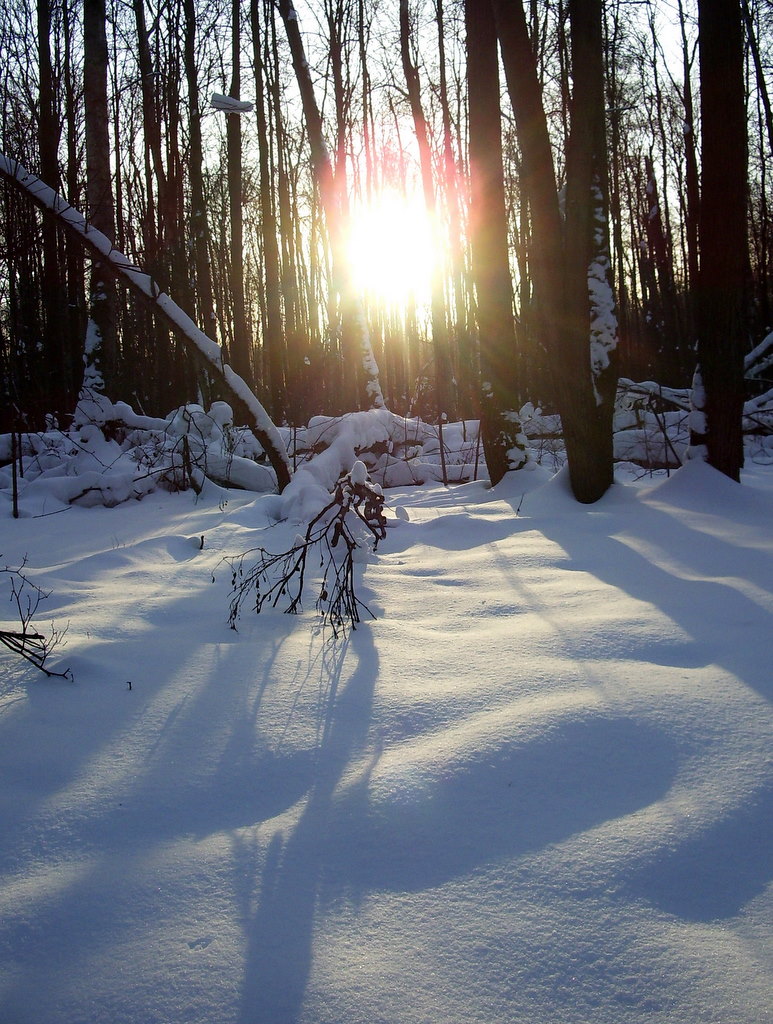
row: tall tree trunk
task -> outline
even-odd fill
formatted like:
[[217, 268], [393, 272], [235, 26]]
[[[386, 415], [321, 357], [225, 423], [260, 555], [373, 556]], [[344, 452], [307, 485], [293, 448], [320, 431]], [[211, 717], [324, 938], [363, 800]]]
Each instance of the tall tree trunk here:
[[747, 137], [744, 83], [744, 46], [741, 13], [737, 0], [701, 0], [699, 7], [699, 47], [701, 80], [702, 172], [700, 236], [701, 253], [698, 316], [699, 335], [697, 383], [692, 421], [692, 453], [705, 456], [710, 464], [734, 480], [739, 480], [743, 461], [742, 411], [744, 398], [743, 359], [748, 341], [746, 311], [747, 218]]
[[279, 249], [277, 239], [277, 230], [272, 191], [268, 128], [265, 103], [265, 81], [259, 7], [259, 0], [251, 0], [250, 11], [253, 42], [253, 52], [256, 94], [256, 110], [259, 154], [261, 222], [266, 298], [263, 331], [263, 344], [267, 355], [268, 375], [268, 392], [270, 396], [270, 408], [275, 422], [283, 422], [286, 415], [286, 408], [281, 311]]
[[600, 499], [612, 481], [612, 403], [616, 381], [610, 358], [616, 339], [606, 247], [607, 195], [601, 18], [601, 0], [578, 0], [570, 5], [572, 38], [573, 83], [571, 132], [567, 153], [567, 186], [565, 226], [561, 219], [551, 148], [535, 60], [521, 1], [492, 0], [510, 98], [513, 106], [522, 153], [523, 186], [532, 214], [532, 250], [530, 255], [541, 337], [549, 358], [555, 398], [561, 418], [572, 490], [579, 501], [589, 503]]
[[[230, 227], [230, 285], [233, 338], [230, 358], [236, 372], [249, 383], [253, 382], [251, 363], [251, 345], [247, 325], [245, 306], [244, 279], [242, 185], [242, 146], [240, 113], [226, 113], [227, 153], [227, 167]], [[231, 41], [232, 75], [229, 95], [235, 99], [240, 99], [241, 84], [240, 63], [240, 30], [241, 26], [240, 0], [232, 0], [232, 27]]]
[[270, 39], [266, 40], [266, 56], [264, 67], [268, 79], [271, 102], [270, 113], [274, 128], [275, 140], [277, 204], [278, 208], [282, 299], [284, 314], [285, 344], [287, 351], [287, 398], [290, 421], [294, 423], [306, 423], [310, 412], [310, 372], [316, 375], [321, 372], [321, 368], [312, 364], [310, 339], [313, 334], [311, 323], [302, 316], [295, 242], [287, 145], [279, 73], [280, 63], [276, 22], [276, 12], [273, 0], [263, 0], [264, 22], [270, 32]]
[[[57, 230], [54, 223], [45, 218], [42, 227], [43, 278], [42, 283], [43, 323], [43, 357], [44, 399], [50, 412], [65, 409], [75, 398], [74, 389], [67, 352], [66, 324], [62, 314], [67, 304], [63, 275], [60, 264]], [[53, 188], [58, 188], [60, 180], [58, 153], [60, 130], [54, 106], [54, 73], [51, 61], [50, 35], [51, 27], [51, 0], [37, 0], [37, 18], [39, 85], [39, 111], [38, 134], [41, 173], [45, 180], [51, 180]]]
[[588, 503], [598, 500], [613, 482], [612, 420], [617, 380], [614, 356], [617, 340], [617, 325], [610, 279], [608, 251], [608, 190], [604, 96], [602, 0], [569, 0], [573, 81], [570, 136], [567, 157], [564, 283], [566, 333], [564, 399], [561, 412], [573, 491], [578, 500]]
[[[85, 132], [87, 164], [87, 209], [89, 222], [112, 242], [115, 238], [114, 208], [110, 164], [110, 146], [108, 124], [106, 15], [105, 0], [83, 0], [84, 86]], [[105, 272], [101, 262], [97, 260], [92, 267], [90, 286], [90, 309], [85, 346], [83, 387], [97, 391], [112, 390], [116, 385], [118, 356], [117, 348], [115, 283], [111, 275]]]
[[443, 127], [443, 180], [447, 206], [451, 279], [453, 295], [454, 322], [452, 336], [449, 340], [449, 348], [456, 349], [451, 354], [451, 364], [456, 366], [457, 386], [456, 390], [458, 407], [467, 406], [456, 410], [458, 415], [476, 415], [478, 406], [476, 361], [473, 353], [469, 327], [468, 302], [463, 252], [459, 179], [453, 144], [453, 124], [449, 99], [445, 39], [445, 20], [443, 0], [435, 0], [435, 15], [438, 37], [439, 86], [438, 91]]
[[468, 0], [465, 7], [467, 61], [469, 81], [469, 147], [471, 198], [470, 209], [470, 231], [479, 338], [481, 385], [480, 414], [481, 434], [491, 485], [497, 484], [508, 470], [519, 468], [526, 461], [525, 446], [514, 410], [516, 405], [515, 356], [516, 341], [514, 324], [512, 286], [509, 262], [501, 135], [500, 93], [496, 28], [491, 9]]
[[[78, 74], [74, 65], [73, 51], [78, 17], [74, 0], [71, 5], [65, 0], [63, 7], [63, 25], [64, 31], [63, 66], [64, 116], [66, 153], [65, 196], [75, 205], [81, 205], [82, 170], [79, 158], [77, 120], [78, 96], [80, 92]], [[81, 256], [76, 244], [67, 237], [65, 262], [66, 270], [67, 313], [66, 320], [66, 378], [70, 383], [73, 398], [82, 381], [83, 369], [83, 351], [87, 320], [85, 281]]]
[[688, 276], [687, 287], [687, 337], [690, 345], [694, 347], [696, 340], [696, 320], [695, 301], [699, 278], [699, 228], [700, 192], [694, 108], [691, 77], [693, 63], [687, 38], [683, 0], [678, 0], [680, 28], [683, 59], [684, 142], [685, 146], [685, 228]]

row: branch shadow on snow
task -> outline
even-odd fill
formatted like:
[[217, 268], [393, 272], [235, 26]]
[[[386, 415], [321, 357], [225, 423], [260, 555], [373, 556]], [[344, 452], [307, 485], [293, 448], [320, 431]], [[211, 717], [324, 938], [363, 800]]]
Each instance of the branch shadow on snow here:
[[[176, 903], [186, 899], [186, 875], [157, 884], [147, 863], [178, 845], [185, 859], [200, 840], [251, 831], [302, 801], [313, 785], [338, 683], [329, 664], [320, 668], [327, 689], [314, 690], [313, 646], [296, 616], [275, 615], [269, 629], [248, 629], [239, 637], [204, 611], [196, 634], [199, 644], [187, 649], [177, 639], [191, 637], [191, 613], [199, 615], [199, 604], [183, 593], [162, 605], [167, 641], [149, 679], [137, 670], [132, 691], [114, 674], [113, 663], [130, 665], [146, 641], [134, 622], [123, 636], [87, 645], [74, 686], [28, 685], [25, 698], [38, 738], [52, 736], [16, 766], [3, 802], [0, 872], [4, 882], [16, 883], [22, 849], [26, 864], [44, 864], [43, 877], [57, 880], [51, 895], [42, 884], [32, 891], [23, 915], [6, 914], [0, 928], [0, 948], [13, 951], [11, 980], [3, 986], [2, 1007], [20, 1024], [51, 1018], [53, 1002], [63, 999], [71, 977], [82, 977], [92, 960], [103, 970], [116, 934], [129, 944], [140, 929], [152, 945], [169, 915], [189, 916]], [[99, 728], [68, 731], [68, 716], [92, 715]], [[35, 989], [35, 978], [43, 970], [62, 974], [49, 990]], [[109, 977], [118, 983], [123, 969], [118, 951]], [[316, 704], [319, 722], [316, 736], [307, 719]], [[0, 739], [13, 722], [0, 717]], [[156, 623], [159, 611], [150, 605], [146, 616]], [[34, 922], [35, 944], [29, 943], [30, 919]], [[107, 990], [98, 997], [109, 1001], [115, 995]], [[157, 1008], [146, 1005], [148, 1020]], [[37, 799], [24, 799], [27, 788]]]
[[[325, 836], [334, 823], [334, 792], [349, 765], [368, 750], [368, 737], [373, 695], [378, 672], [378, 658], [369, 628], [362, 628], [352, 633], [342, 648], [330, 674], [330, 684], [325, 705], [320, 708], [320, 725], [314, 777], [297, 823], [289, 831], [277, 830], [269, 843], [260, 880], [257, 910], [252, 915], [249, 910], [254, 873], [248, 869], [254, 855], [248, 839], [234, 835], [234, 864], [240, 867], [234, 879], [246, 919], [247, 946], [239, 1018], [240, 1024], [261, 1024], [267, 1022], [290, 1024], [298, 1016], [310, 974], [316, 909], [325, 869]], [[357, 665], [341, 690], [340, 676], [347, 645], [357, 656]], [[378, 747], [371, 753], [373, 764], [379, 757]]]
[[668, 851], [654, 864], [642, 870], [626, 887], [636, 898], [644, 898], [662, 910], [690, 921], [707, 922], [735, 917], [746, 903], [764, 891], [773, 876], [773, 789], [768, 788], [757, 796], [751, 805], [738, 808], [735, 813], [681, 844], [678, 849]]
[[413, 892], [439, 887], [502, 858], [517, 858], [586, 831], [609, 820], [628, 815], [662, 797], [672, 783], [676, 766], [676, 753], [661, 732], [624, 718], [590, 714], [555, 723], [530, 740], [500, 742], [496, 747], [419, 770], [410, 766], [407, 771], [377, 769], [373, 785], [354, 787], [337, 803], [332, 823], [323, 840], [327, 887], [356, 899], [369, 890]]

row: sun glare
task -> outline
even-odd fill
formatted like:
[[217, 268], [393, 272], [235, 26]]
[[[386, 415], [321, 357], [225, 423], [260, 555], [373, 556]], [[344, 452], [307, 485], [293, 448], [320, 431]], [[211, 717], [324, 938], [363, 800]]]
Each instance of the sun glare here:
[[413, 295], [420, 305], [428, 301], [434, 256], [431, 230], [424, 205], [420, 199], [408, 197], [394, 191], [383, 193], [368, 205], [352, 209], [348, 251], [354, 284], [357, 290], [389, 306], [405, 306]]

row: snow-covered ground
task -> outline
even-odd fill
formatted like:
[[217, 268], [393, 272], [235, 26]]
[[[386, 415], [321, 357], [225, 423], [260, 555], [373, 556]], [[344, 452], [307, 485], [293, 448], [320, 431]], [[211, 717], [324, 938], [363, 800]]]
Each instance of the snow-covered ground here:
[[52, 594], [38, 616], [70, 630], [54, 661], [73, 668], [74, 682], [48, 678], [0, 651], [0, 1022], [12, 1024], [545, 1024], [762, 1024], [773, 1016], [773, 472], [749, 466], [742, 487], [693, 462], [659, 483], [619, 482], [597, 506], [581, 506], [541, 467], [513, 475], [494, 491], [479, 482], [446, 489], [435, 483], [388, 493], [393, 519], [377, 554], [363, 567], [360, 594], [378, 617], [335, 644], [316, 631], [312, 591], [304, 614], [244, 616], [237, 634], [226, 626], [230, 575], [219, 560], [260, 544], [281, 551], [299, 528], [267, 517], [273, 500], [205, 485], [203, 495], [154, 493], [111, 509], [73, 507], [43, 518], [11, 519], [7, 497], [0, 506], [0, 562], [14, 565], [27, 553], [29, 575]]

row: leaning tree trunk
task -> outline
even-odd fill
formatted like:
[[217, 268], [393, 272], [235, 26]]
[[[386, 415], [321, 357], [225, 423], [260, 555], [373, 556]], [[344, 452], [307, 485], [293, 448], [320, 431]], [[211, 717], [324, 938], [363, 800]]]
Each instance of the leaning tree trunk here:
[[152, 278], [131, 264], [127, 257], [113, 246], [111, 240], [91, 224], [70, 204], [36, 176], [29, 173], [19, 163], [0, 154], [0, 174], [48, 215], [52, 216], [78, 242], [101, 263], [103, 277], [118, 277], [137, 295], [153, 309], [178, 336], [189, 351], [205, 361], [208, 368], [228, 392], [237, 415], [244, 415], [252, 424], [252, 430], [265, 452], [276, 474], [278, 489], [282, 491], [290, 479], [289, 461], [281, 436], [265, 410], [246, 383], [223, 361], [221, 347], [204, 334], [167, 294], [160, 292]]
[[[42, 224], [43, 288], [42, 300], [43, 312], [43, 344], [45, 371], [44, 397], [48, 413], [66, 409], [75, 397], [67, 351], [66, 321], [62, 313], [67, 307], [67, 298], [64, 283], [64, 270], [60, 256], [56, 225], [48, 220]], [[61, 134], [54, 102], [54, 71], [51, 61], [50, 35], [51, 25], [51, 0], [37, 0], [38, 65], [39, 69], [39, 106], [38, 143], [41, 173], [59, 188], [58, 143]]]

